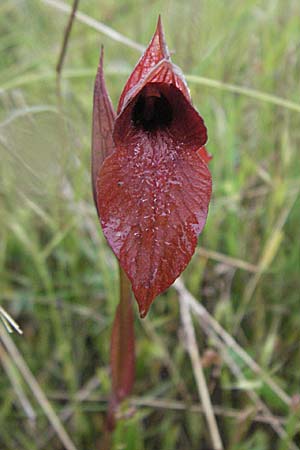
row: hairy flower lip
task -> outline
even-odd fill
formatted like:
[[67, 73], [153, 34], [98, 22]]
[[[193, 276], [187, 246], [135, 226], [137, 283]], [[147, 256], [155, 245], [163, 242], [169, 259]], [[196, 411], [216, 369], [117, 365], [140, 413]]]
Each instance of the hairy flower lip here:
[[[132, 161], [128, 154], [128, 149], [122, 147], [118, 153], [113, 154], [104, 162], [98, 182], [98, 191], [102, 191], [102, 198], [99, 204], [102, 227], [105, 235], [131, 282], [134, 294], [138, 302], [141, 317], [145, 317], [154, 298], [167, 289], [186, 267], [196, 247], [197, 239], [205, 224], [211, 192], [211, 178], [206, 164], [201, 162], [201, 158], [197, 151], [183, 152], [174, 152], [174, 155], [160, 162], [147, 152], [147, 162], [137, 154]], [[157, 260], [155, 256], [162, 245], [155, 244], [156, 240], [161, 243], [161, 238], [166, 246], [163, 255]], [[171, 186], [176, 197], [170, 197], [163, 206], [165, 195], [169, 190]], [[123, 209], [121, 216], [115, 215], [112, 211]], [[195, 214], [190, 211], [190, 207], [195, 208], [199, 209]], [[186, 195], [187, 186], [194, 190]], [[181, 166], [187, 174], [181, 177]], [[147, 139], [154, 140], [155, 136], [149, 134]], [[193, 167], [197, 168], [196, 175], [191, 172]], [[167, 177], [164, 181], [161, 176], [165, 172]], [[118, 196], [117, 190], [122, 193], [122, 198]], [[130, 167], [123, 164], [130, 161]], [[141, 176], [140, 168], [141, 162], [143, 167]], [[156, 210], [154, 216], [152, 208]]]

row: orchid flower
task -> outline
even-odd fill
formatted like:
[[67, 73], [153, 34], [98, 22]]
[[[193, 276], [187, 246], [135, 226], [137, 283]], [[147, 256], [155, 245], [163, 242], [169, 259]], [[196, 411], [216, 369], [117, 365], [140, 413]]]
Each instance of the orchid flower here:
[[121, 94], [116, 114], [105, 86], [103, 71], [103, 51], [101, 55], [94, 92], [92, 178], [94, 198], [104, 235], [131, 283], [133, 292], [138, 304], [141, 317], [145, 317], [154, 298], [168, 288], [187, 266], [195, 250], [198, 237], [205, 225], [211, 194], [211, 177], [207, 164], [210, 158], [206, 151], [207, 131], [202, 118], [192, 104], [189, 90], [180, 69], [172, 63], [165, 41], [160, 18], [156, 30], [150, 43], [131, 74]]

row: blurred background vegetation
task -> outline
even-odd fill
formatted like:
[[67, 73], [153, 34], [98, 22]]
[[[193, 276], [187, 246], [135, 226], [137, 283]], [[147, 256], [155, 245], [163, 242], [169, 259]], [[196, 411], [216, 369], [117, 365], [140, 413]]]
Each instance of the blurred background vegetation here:
[[[195, 319], [194, 325], [207, 381], [225, 448], [232, 450], [279, 450], [299, 448], [300, 345], [300, 241], [299, 237], [300, 141], [300, 0], [189, 0], [185, 2], [177, 0], [80, 0], [79, 10], [145, 46], [154, 32], [158, 14], [162, 15], [167, 40], [175, 61], [188, 77], [194, 104], [205, 119], [209, 133], [208, 150], [214, 155], [210, 166], [214, 183], [214, 193], [206, 227], [199, 240], [199, 249], [182, 277], [187, 288], [257, 363], [261, 369], [257, 372], [242, 360], [230, 345], [220, 350]], [[118, 298], [116, 262], [101, 233], [91, 194], [90, 169], [90, 144], [93, 85], [101, 43], [105, 48], [106, 80], [114, 105], [128, 76], [139, 56], [139, 52], [77, 20], [74, 23], [62, 76], [62, 111], [59, 110], [56, 93], [55, 70], [68, 15], [40, 0], [0, 0], [0, 303], [20, 324], [25, 334], [9, 336], [1, 327], [0, 428], [0, 450], [66, 449], [46, 418], [47, 404], [35, 399], [40, 394], [48, 399], [78, 450], [99, 449], [110, 382], [108, 363], [111, 326]], [[185, 348], [176, 291], [171, 288], [155, 301], [147, 318], [141, 321], [136, 314], [137, 368], [134, 398], [128, 407], [136, 409], [135, 414], [119, 423], [113, 448], [134, 450], [211, 449], [210, 438], [201, 412], [192, 368]], [[24, 375], [24, 367], [31, 370], [41, 390]], [[285, 392], [286, 397], [273, 391], [268, 376]], [[246, 87], [255, 91], [238, 92], [238, 87]]]

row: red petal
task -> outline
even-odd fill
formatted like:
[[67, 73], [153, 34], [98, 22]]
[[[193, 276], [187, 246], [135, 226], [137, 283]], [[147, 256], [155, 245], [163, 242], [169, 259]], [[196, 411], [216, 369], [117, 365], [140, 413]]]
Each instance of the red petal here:
[[96, 77], [94, 89], [93, 119], [92, 132], [92, 183], [94, 199], [97, 210], [98, 209], [96, 201], [96, 180], [104, 160], [108, 156], [114, 151], [114, 144], [112, 136], [115, 118], [115, 114], [113, 108], [109, 95], [106, 88], [103, 72], [103, 49], [102, 47], [98, 70]]
[[159, 16], [157, 27], [153, 37], [150, 43], [134, 69], [127, 82], [120, 97], [118, 108], [118, 112], [119, 114], [125, 105], [143, 88], [145, 84], [151, 81], [171, 83], [178, 87], [189, 100], [190, 98], [189, 90], [180, 69], [171, 62], [169, 51], [165, 42], [164, 32], [162, 26], [161, 19]]
[[152, 131], [146, 130], [133, 123], [133, 112], [138, 99], [133, 100], [116, 120], [114, 137], [117, 150], [104, 162], [97, 183], [97, 190], [102, 194], [98, 201], [103, 231], [109, 243], [132, 283], [133, 291], [138, 302], [141, 316], [145, 316], [153, 299], [171, 285], [188, 264], [197, 244], [197, 238], [205, 224], [211, 192], [211, 177], [206, 164], [197, 150], [206, 143], [206, 130], [202, 119], [179, 90], [172, 86], [157, 83], [150, 85], [151, 89], [157, 89], [171, 104], [173, 115], [170, 126], [162, 126]]

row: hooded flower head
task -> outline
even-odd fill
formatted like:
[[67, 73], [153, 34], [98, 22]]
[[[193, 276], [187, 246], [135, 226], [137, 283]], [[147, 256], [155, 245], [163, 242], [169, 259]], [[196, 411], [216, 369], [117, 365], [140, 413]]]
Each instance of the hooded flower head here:
[[197, 239], [205, 224], [211, 193], [211, 176], [207, 166], [210, 157], [206, 151], [207, 131], [202, 118], [192, 105], [189, 91], [181, 71], [172, 63], [165, 41], [160, 18], [156, 31], [150, 43], [129, 78], [121, 94], [116, 116], [106, 89], [103, 76], [103, 52], [101, 53], [100, 62], [95, 84], [93, 123], [92, 178], [94, 198], [104, 235], [131, 282], [133, 291], [139, 306], [140, 315], [144, 317], [155, 297], [169, 287], [186, 267], [195, 251]]

